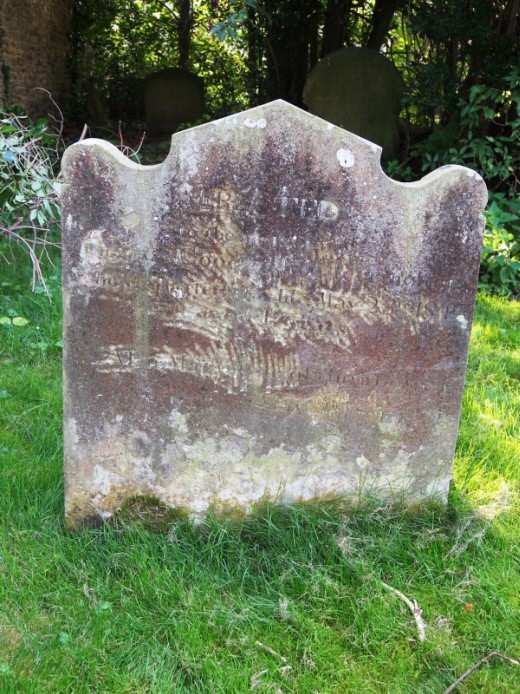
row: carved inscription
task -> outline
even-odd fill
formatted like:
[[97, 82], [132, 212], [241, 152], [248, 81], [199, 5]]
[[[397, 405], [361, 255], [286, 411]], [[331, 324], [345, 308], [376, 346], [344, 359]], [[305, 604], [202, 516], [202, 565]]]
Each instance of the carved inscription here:
[[[189, 330], [220, 342], [234, 342], [234, 327], [239, 320], [242, 325], [247, 325], [258, 337], [270, 339], [285, 348], [296, 340], [312, 343], [325, 341], [350, 352], [356, 348], [356, 335], [362, 325], [370, 326], [379, 322], [386, 325], [402, 325], [414, 335], [425, 325], [440, 325], [461, 315], [456, 306], [449, 304], [443, 307], [439, 302], [421, 296], [405, 301], [384, 290], [378, 296], [365, 290], [343, 292], [320, 288], [314, 289], [303, 286], [277, 286], [258, 290], [244, 284], [239, 277], [231, 277], [228, 282], [223, 278], [210, 282], [197, 281], [180, 283], [161, 277], [149, 277], [141, 289], [157, 302], [151, 307], [152, 314], [166, 326]], [[114, 285], [115, 277], [96, 274], [92, 279], [97, 286], [120, 292], [124, 289], [136, 291], [137, 285], [129, 277]], [[241, 296], [239, 311], [234, 301], [236, 294]], [[105, 299], [110, 300], [110, 294], [102, 294]], [[129, 293], [128, 300], [132, 300], [133, 294]]]
[[[254, 210], [263, 196], [258, 187], [251, 190], [244, 191], [240, 197], [224, 189], [217, 188], [212, 190], [201, 190], [185, 189], [185, 194], [190, 196], [190, 215], [199, 216], [221, 218], [232, 214], [241, 218], [246, 218], [250, 215], [254, 215]], [[335, 222], [340, 215], [340, 207], [335, 201], [298, 196], [291, 191], [288, 186], [283, 186], [275, 197], [275, 211], [284, 219], [292, 214], [304, 219], [313, 218], [327, 222]], [[208, 230], [208, 237], [212, 237], [219, 241], [226, 241], [226, 230], [220, 230], [218, 234]]]

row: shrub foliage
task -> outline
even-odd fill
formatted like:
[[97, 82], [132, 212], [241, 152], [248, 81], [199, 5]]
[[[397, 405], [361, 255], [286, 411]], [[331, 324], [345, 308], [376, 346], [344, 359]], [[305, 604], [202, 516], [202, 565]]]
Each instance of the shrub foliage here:
[[39, 262], [50, 245], [57, 245], [59, 241], [60, 210], [59, 201], [60, 183], [57, 178], [60, 154], [60, 137], [50, 132], [48, 121], [42, 119], [35, 122], [14, 109], [3, 113], [0, 119], [0, 233], [2, 260], [9, 262], [7, 246], [11, 243], [19, 244], [30, 256], [33, 266], [33, 289], [39, 284], [46, 292], [46, 286]]

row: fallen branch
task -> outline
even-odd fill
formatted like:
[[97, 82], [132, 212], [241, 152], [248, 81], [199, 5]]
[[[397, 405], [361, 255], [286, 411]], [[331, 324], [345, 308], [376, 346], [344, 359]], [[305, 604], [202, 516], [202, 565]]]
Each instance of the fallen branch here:
[[389, 591], [394, 593], [396, 595], [405, 603], [412, 613], [416, 622], [419, 640], [421, 642], [425, 640], [425, 634], [427, 626], [426, 622], [422, 619], [422, 610], [414, 599], [412, 602], [408, 597], [395, 588], [381, 581], [382, 586]]
[[463, 681], [476, 670], [491, 659], [495, 657], [502, 659], [511, 664], [519, 666], [520, 664], [519, 662], [507, 656], [501, 654], [497, 652], [490, 652], [487, 656], [483, 657], [480, 661], [475, 664], [462, 675], [451, 685], [442, 693], [445, 694], [451, 694], [462, 681]]
[[59, 158], [60, 148], [61, 144], [63, 144], [63, 140], [64, 118], [63, 113], [59, 106], [52, 96], [51, 92], [44, 88], [40, 87], [36, 87], [32, 89], [45, 92], [56, 109], [59, 115], [59, 118], [56, 118], [52, 113], [47, 115], [54, 120], [59, 125], [56, 143], [56, 153]]

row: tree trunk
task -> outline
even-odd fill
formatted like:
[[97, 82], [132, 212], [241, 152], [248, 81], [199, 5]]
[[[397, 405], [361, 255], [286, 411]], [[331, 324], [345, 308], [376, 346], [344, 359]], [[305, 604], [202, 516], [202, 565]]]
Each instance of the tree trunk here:
[[258, 55], [259, 51], [257, 21], [254, 10], [249, 7], [247, 9], [247, 19], [246, 23], [247, 31], [247, 43], [248, 47], [247, 60], [247, 88], [249, 99], [249, 106], [252, 107], [258, 105], [259, 88], [258, 79], [260, 72], [259, 59]]
[[352, 4], [352, 0], [328, 0], [325, 13], [321, 57], [322, 57], [342, 47], [345, 43], [348, 30], [348, 22]]
[[184, 68], [188, 65], [191, 43], [191, 34], [194, 20], [193, 13], [193, 3], [189, 0], [179, 0], [179, 18], [177, 24], [179, 51], [179, 67]]
[[309, 48], [314, 15], [320, 10], [321, 4], [320, 0], [286, 0], [282, 4], [277, 0], [265, 0], [263, 4], [268, 20], [264, 20], [267, 64], [267, 95], [269, 99], [281, 98], [301, 107], [303, 101], [303, 90], [309, 69]]
[[365, 47], [379, 51], [389, 31], [393, 17], [400, 3], [400, 0], [376, 0], [372, 17], [372, 26], [370, 34]]

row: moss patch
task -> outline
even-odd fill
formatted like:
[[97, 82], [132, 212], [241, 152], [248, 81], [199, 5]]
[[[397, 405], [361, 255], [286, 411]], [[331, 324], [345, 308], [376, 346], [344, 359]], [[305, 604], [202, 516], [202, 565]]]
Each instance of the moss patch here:
[[121, 507], [110, 520], [110, 524], [118, 528], [130, 526], [142, 528], [148, 531], [160, 533], [167, 532], [174, 523], [188, 519], [188, 514], [181, 509], [170, 507], [152, 495], [137, 495], [129, 498], [124, 501]]

